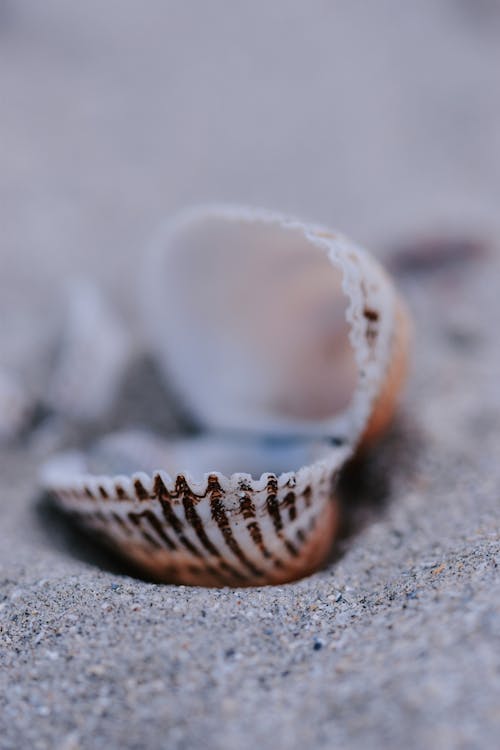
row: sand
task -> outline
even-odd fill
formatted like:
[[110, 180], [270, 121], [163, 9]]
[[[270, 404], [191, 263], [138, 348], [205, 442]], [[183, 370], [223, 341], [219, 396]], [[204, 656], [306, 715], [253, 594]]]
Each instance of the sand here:
[[[0, 263], [0, 349], [3, 363], [17, 367], [34, 387], [43, 380], [43, 354], [57, 324], [59, 291], [69, 276], [85, 274], [99, 282], [134, 326], [134, 277], [145, 243], [164, 215], [198, 200], [235, 200], [269, 206], [338, 227], [370, 246], [395, 269], [415, 320], [415, 350], [411, 377], [398, 419], [386, 440], [353, 468], [340, 486], [345, 528], [327, 568], [304, 580], [281, 587], [209, 590], [153, 584], [138, 579], [71, 526], [40, 497], [36, 472], [45, 447], [26, 437], [0, 453], [0, 749], [83, 750], [101, 748], [288, 748], [494, 748], [500, 735], [500, 617], [499, 534], [500, 446], [499, 253], [500, 11], [496, 2], [397, 3], [204, 2], [138, 5], [131, 2], [50, 3], [4, 2], [0, 9]], [[420, 266], [401, 247], [421, 234], [478, 241], [463, 257], [455, 241]], [[141, 418], [141, 397], [136, 394], [135, 418]]]

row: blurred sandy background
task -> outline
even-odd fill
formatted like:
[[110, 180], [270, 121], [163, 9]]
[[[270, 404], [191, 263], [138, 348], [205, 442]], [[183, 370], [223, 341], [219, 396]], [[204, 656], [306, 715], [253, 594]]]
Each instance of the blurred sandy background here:
[[119, 0], [77, 2], [2, 0], [0, 7], [0, 193], [1, 246], [0, 351], [8, 362], [33, 344], [33, 328], [53, 310], [55, 293], [67, 275], [83, 273], [102, 280], [123, 300], [150, 235], [165, 216], [195, 202], [217, 200], [243, 202], [278, 209], [335, 226], [370, 247], [383, 251], [386, 243], [419, 231], [497, 226], [500, 177], [500, 4], [494, 0], [423, 0], [417, 3], [380, 0], [290, 2], [135, 2]]

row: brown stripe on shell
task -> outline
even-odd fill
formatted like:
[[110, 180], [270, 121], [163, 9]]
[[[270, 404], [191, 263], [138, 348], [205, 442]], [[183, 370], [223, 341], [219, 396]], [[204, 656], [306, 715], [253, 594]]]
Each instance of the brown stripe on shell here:
[[144, 487], [142, 483], [138, 478], [134, 482], [134, 487], [137, 498], [141, 501], [148, 500], [150, 496], [146, 489]]
[[220, 571], [216, 568], [206, 563], [205, 563], [202, 569], [201, 567], [200, 570], [205, 570], [216, 579], [220, 576]]
[[220, 558], [219, 562], [219, 566], [220, 570], [218, 574], [221, 575], [221, 571], [223, 571], [222, 576], [224, 573], [228, 574], [229, 578], [226, 575], [226, 580], [232, 581], [231, 580], [235, 579], [241, 582], [246, 582], [248, 577], [230, 565], [224, 560]]
[[164, 529], [160, 521], [154, 513], [150, 510], [142, 511], [142, 516], [146, 519], [155, 531], [159, 537], [163, 540], [167, 547], [171, 550], [176, 550], [177, 546], [174, 541], [170, 538]]
[[273, 522], [276, 533], [279, 535], [283, 527], [283, 524], [279, 507], [279, 503], [277, 498], [278, 486], [277, 478], [275, 476], [268, 479], [267, 488], [266, 508]]
[[291, 523], [297, 518], [296, 499], [295, 492], [289, 491], [285, 497], [283, 503], [283, 507], [288, 509], [288, 516]]
[[183, 532], [183, 524], [172, 508], [171, 503], [171, 496], [166, 487], [160, 475], [156, 475], [154, 479], [154, 492], [161, 506], [164, 518], [176, 535], [180, 543], [190, 552], [196, 557], [203, 558], [202, 552], [187, 538]]
[[378, 322], [379, 318], [379, 313], [375, 310], [365, 307], [363, 313], [365, 318], [369, 321], [374, 323]]
[[299, 542], [299, 543], [303, 544], [304, 543], [306, 539], [306, 535], [304, 531], [302, 529], [298, 529], [296, 533], [296, 537]]
[[367, 322], [365, 335], [368, 342], [370, 346], [374, 345], [378, 335], [378, 331], [379, 313], [375, 310], [368, 307], [364, 307], [363, 314]]
[[293, 557], [298, 557], [299, 553], [299, 552], [296, 546], [288, 539], [283, 539], [283, 542], [286, 548]]
[[210, 494], [210, 499], [211, 515], [221, 532], [227, 545], [231, 551], [246, 568], [254, 575], [258, 577], [262, 576], [263, 572], [246, 556], [234, 535], [232, 528], [224, 507], [223, 498], [224, 494], [215, 475], [210, 475], [208, 479], [207, 489]]
[[212, 555], [218, 558], [221, 558], [221, 553], [209, 538], [206, 533], [203, 523], [195, 508], [194, 503], [192, 498], [187, 495], [183, 498], [183, 504], [187, 521], [193, 528], [199, 540], [205, 549]]
[[117, 513], [113, 512], [111, 515], [114, 520], [123, 530], [128, 536], [131, 536], [132, 532], [130, 528], [123, 518]]
[[288, 539], [285, 536], [283, 532], [283, 522], [280, 509], [278, 497], [278, 481], [276, 476], [270, 476], [267, 485], [267, 490], [268, 494], [266, 500], [266, 507], [273, 522], [274, 528], [277, 535], [281, 540], [291, 556], [298, 557], [298, 551], [294, 544]]
[[395, 318], [391, 347], [392, 350], [382, 386], [372, 406], [370, 417], [358, 444], [365, 447], [371, 443], [386, 429], [394, 414], [402, 386], [407, 374], [409, 349], [411, 336], [411, 327], [408, 313], [402, 300], [398, 298], [396, 303]]
[[92, 516], [100, 523], [106, 525], [108, 524], [108, 520], [106, 516], [101, 512], [97, 510], [90, 515]]
[[[91, 495], [96, 504], [81, 511], [79, 516], [90, 524], [98, 534], [125, 552], [128, 544], [131, 556], [158, 580], [199, 585], [245, 585], [292, 580], [302, 555], [308, 560], [315, 559], [310, 530], [319, 517], [311, 518], [313, 492], [311, 483], [299, 492], [295, 477], [291, 477], [282, 488], [276, 475], [269, 475], [265, 489], [257, 492], [250, 482], [239, 482], [235, 510], [229, 510], [226, 501], [227, 494], [217, 474], [210, 475], [205, 486], [198, 492], [192, 490], [184, 476], [179, 474], [171, 490], [159, 473], [152, 477], [152, 489], [141, 480], [133, 479], [131, 483], [132, 491], [116, 484], [112, 495], [104, 484], [108, 500], [103, 497], [99, 483], [72, 490], [68, 505], [74, 505], [73, 494], [78, 499]], [[108, 505], [109, 498], [119, 498], [130, 502], [123, 514]], [[327, 477], [318, 476], [315, 482], [319, 492], [326, 487]], [[246, 530], [247, 542], [236, 532], [238, 527]], [[142, 507], [133, 509], [133, 502], [142, 501]], [[211, 517], [205, 521], [207, 502]], [[310, 506], [302, 524], [302, 513]], [[269, 517], [260, 520], [261, 512]], [[233, 515], [238, 518], [233, 525]], [[273, 543], [273, 531], [277, 538]]]
[[283, 567], [282, 561], [278, 558], [273, 556], [264, 543], [263, 535], [259, 523], [256, 518], [256, 512], [254, 503], [249, 495], [245, 495], [240, 501], [240, 511], [244, 519], [251, 521], [246, 525], [251, 539], [263, 557], [268, 560], [273, 559], [275, 567], [279, 568]]
[[116, 494], [118, 498], [118, 499], [122, 500], [127, 499], [127, 495], [125, 491], [121, 485], [116, 484], [115, 487]]
[[197, 512], [195, 506], [196, 499], [199, 499], [190, 489], [184, 477], [179, 475], [176, 481], [176, 490], [179, 494], [183, 493], [182, 501], [187, 522], [191, 525], [204, 548], [212, 555], [218, 559], [219, 566], [239, 580], [245, 580], [245, 576], [230, 565], [224, 561], [221, 551], [215, 545], [208, 536], [205, 530], [203, 522]]
[[305, 505], [308, 509], [309, 508], [311, 504], [312, 494], [312, 490], [310, 485], [309, 485], [303, 490], [303, 494]]
[[240, 511], [246, 521], [247, 520], [255, 518], [255, 507], [252, 500], [251, 496], [246, 494], [240, 500]]
[[141, 534], [144, 539], [152, 546], [157, 549], [162, 549], [161, 545], [148, 531], [143, 528], [142, 523], [142, 514], [133, 512], [129, 512], [128, 515], [129, 520], [134, 524]]

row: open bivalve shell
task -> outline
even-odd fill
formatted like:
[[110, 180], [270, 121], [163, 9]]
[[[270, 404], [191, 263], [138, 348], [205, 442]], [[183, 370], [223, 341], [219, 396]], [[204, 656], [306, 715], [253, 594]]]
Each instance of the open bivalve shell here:
[[192, 210], [167, 226], [149, 254], [143, 295], [146, 335], [171, 389], [204, 432], [201, 437], [168, 441], [142, 433], [125, 433], [106, 437], [88, 455], [68, 454], [55, 458], [44, 467], [43, 481], [64, 507], [157, 580], [200, 585], [258, 585], [288, 581], [312, 572], [325, 560], [335, 536], [338, 512], [333, 491], [339, 470], [360, 445], [376, 438], [390, 422], [405, 374], [408, 346], [408, 324], [405, 309], [386, 273], [373, 258], [339, 233], [263, 211], [244, 208], [212, 207]]

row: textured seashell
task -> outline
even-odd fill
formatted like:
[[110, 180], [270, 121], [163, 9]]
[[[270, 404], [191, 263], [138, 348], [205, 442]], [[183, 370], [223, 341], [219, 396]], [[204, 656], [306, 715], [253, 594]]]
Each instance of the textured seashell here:
[[170, 441], [132, 432], [106, 437], [89, 455], [67, 454], [47, 463], [42, 478], [62, 505], [157, 580], [206, 585], [256, 585], [288, 581], [312, 572], [325, 560], [336, 532], [338, 510], [332, 490], [341, 467], [359, 446], [376, 438], [391, 420], [405, 373], [408, 347], [408, 325], [406, 311], [387, 275], [373, 258], [342, 235], [257, 209], [215, 207], [193, 210], [168, 226], [150, 253], [143, 295], [147, 336], [170, 387], [206, 433], [201, 437]]

